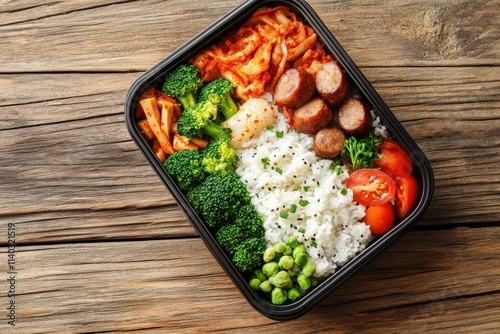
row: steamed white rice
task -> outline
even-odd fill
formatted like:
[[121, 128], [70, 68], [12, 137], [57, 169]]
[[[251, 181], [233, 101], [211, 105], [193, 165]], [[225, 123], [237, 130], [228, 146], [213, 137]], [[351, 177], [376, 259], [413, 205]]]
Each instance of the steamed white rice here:
[[[348, 177], [348, 172], [345, 166], [331, 168], [332, 160], [320, 159], [314, 153], [312, 136], [299, 133], [287, 125], [285, 117], [279, 112], [277, 121], [272, 130], [264, 130], [261, 135], [245, 143], [243, 148], [236, 151], [239, 159], [236, 171], [249, 190], [252, 197], [252, 203], [264, 218], [265, 236], [268, 245], [287, 241], [288, 237], [293, 235], [306, 245], [309, 256], [316, 262], [316, 277], [324, 277], [330, 275], [364, 249], [371, 239], [370, 228], [359, 220], [364, 216], [365, 207], [354, 202], [352, 191], [346, 188], [345, 183]], [[297, 208], [295, 214], [289, 211], [294, 204]], [[279, 217], [282, 212], [288, 213], [288, 218]], [[278, 138], [278, 133], [283, 134], [282, 138]], [[337, 168], [341, 169], [337, 174]]]

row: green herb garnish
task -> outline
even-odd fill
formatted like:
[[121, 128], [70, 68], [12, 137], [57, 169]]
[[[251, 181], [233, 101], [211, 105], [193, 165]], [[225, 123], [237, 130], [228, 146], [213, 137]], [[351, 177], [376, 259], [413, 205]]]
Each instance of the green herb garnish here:
[[264, 157], [266, 158], [262, 158], [261, 161], [263, 163], [264, 167], [264, 169], [268, 167], [266, 166], [268, 166], [270, 162], [270, 158], [268, 157]]
[[343, 149], [340, 155], [339, 160], [345, 159], [346, 163], [351, 165], [353, 170], [356, 170], [364, 168], [373, 168], [373, 163], [378, 157], [378, 153], [376, 148], [382, 144], [382, 139], [376, 137], [374, 134], [373, 129], [368, 136], [358, 139], [354, 135], [345, 140]]
[[301, 199], [299, 202], [299, 205], [303, 207], [307, 206], [309, 203], [309, 201]]

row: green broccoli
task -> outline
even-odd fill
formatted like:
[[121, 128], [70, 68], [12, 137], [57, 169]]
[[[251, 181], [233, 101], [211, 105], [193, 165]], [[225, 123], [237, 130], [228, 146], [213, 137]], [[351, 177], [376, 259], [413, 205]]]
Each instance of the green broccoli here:
[[235, 220], [235, 224], [242, 226], [247, 233], [257, 238], [262, 238], [263, 240], [265, 234], [265, 230], [263, 224], [263, 219], [261, 215], [260, 215], [252, 204], [243, 205], [239, 210]]
[[345, 140], [343, 148], [337, 162], [339, 165], [345, 158], [345, 163], [350, 164], [353, 170], [364, 168], [372, 168], [374, 160], [379, 156], [376, 148], [382, 144], [382, 140], [376, 137], [372, 130], [369, 135], [358, 140], [354, 135]]
[[238, 111], [238, 107], [232, 97], [232, 95], [234, 88], [233, 84], [228, 80], [224, 78], [220, 78], [210, 82], [201, 89], [199, 97], [199, 101], [210, 101], [218, 106], [218, 109], [222, 114], [226, 120], [232, 116]]
[[263, 262], [263, 254], [266, 248], [265, 244], [264, 239], [260, 238], [252, 238], [244, 241], [238, 246], [236, 247], [234, 255], [232, 261], [238, 270], [242, 272], [251, 272], [262, 266]]
[[202, 182], [207, 177], [202, 165], [203, 154], [198, 150], [182, 150], [174, 152], [164, 163], [164, 166], [167, 171], [177, 182], [181, 190], [188, 190]]
[[217, 106], [210, 102], [202, 102], [195, 105], [184, 110], [177, 123], [177, 131], [179, 134], [188, 138], [198, 137], [200, 138], [206, 135], [212, 138], [218, 138], [223, 131], [223, 128], [213, 121], [217, 118]]
[[263, 220], [252, 204], [247, 204], [240, 208], [237, 214], [234, 222], [220, 227], [216, 233], [216, 238], [221, 247], [231, 255], [235, 253], [238, 246], [244, 241], [253, 238], [264, 240], [265, 230], [263, 226]]
[[208, 145], [203, 152], [203, 157], [202, 161], [205, 171], [210, 174], [220, 173], [224, 175], [234, 170], [237, 158], [236, 155], [236, 149], [230, 143], [231, 137], [227, 131], [222, 131], [217, 139], [212, 140]]
[[165, 94], [177, 98], [180, 102], [184, 109], [194, 106], [197, 100], [197, 95], [203, 84], [203, 82], [200, 76], [200, 70], [193, 65], [182, 64], [174, 69], [165, 79], [162, 89]]
[[237, 246], [246, 239], [248, 235], [242, 226], [238, 224], [228, 224], [220, 227], [215, 233], [216, 239], [220, 246], [230, 255], [234, 255]]
[[250, 203], [250, 195], [244, 184], [240, 180], [236, 173], [231, 172], [224, 176], [219, 173], [210, 175], [199, 185], [191, 189], [188, 193], [188, 199], [193, 207], [202, 217], [205, 223], [210, 227], [220, 227], [234, 221], [240, 208], [244, 205]]

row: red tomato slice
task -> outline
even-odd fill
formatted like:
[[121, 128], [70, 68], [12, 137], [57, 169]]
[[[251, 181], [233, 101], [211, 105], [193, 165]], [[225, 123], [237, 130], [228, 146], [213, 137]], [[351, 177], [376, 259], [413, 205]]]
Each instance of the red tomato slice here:
[[412, 171], [412, 163], [411, 159], [407, 153], [393, 140], [385, 139], [382, 144], [379, 148], [380, 152], [379, 156], [374, 162], [374, 167], [379, 168], [383, 171], [391, 175], [410, 175]]
[[406, 215], [408, 211], [412, 208], [417, 198], [418, 194], [418, 185], [416, 179], [411, 175], [406, 176], [396, 176], [395, 179], [396, 184], [395, 205], [398, 217], [402, 217]]
[[349, 177], [346, 183], [346, 187], [353, 190], [353, 197], [355, 201], [362, 205], [368, 206], [377, 205], [381, 205], [391, 200], [395, 196], [396, 186], [394, 181], [388, 174], [376, 169], [360, 169], [353, 172]]
[[366, 209], [365, 214], [362, 221], [369, 225], [372, 234], [377, 235], [381, 235], [386, 233], [393, 226], [396, 219], [396, 213], [394, 208], [391, 203], [387, 203], [377, 206], [371, 206]]

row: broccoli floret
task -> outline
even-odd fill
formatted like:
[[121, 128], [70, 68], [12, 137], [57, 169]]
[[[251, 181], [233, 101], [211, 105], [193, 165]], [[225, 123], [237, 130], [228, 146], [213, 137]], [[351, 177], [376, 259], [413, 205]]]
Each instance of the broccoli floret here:
[[247, 233], [242, 227], [237, 224], [230, 224], [222, 226], [218, 229], [215, 235], [218, 242], [221, 247], [227, 252], [231, 255], [234, 255], [236, 247], [242, 243], [247, 237]]
[[183, 150], [174, 152], [164, 163], [164, 166], [167, 171], [177, 182], [181, 190], [188, 190], [199, 184], [205, 179], [206, 175], [205, 171], [204, 171], [202, 162], [203, 156], [202, 152], [195, 150]]
[[217, 106], [210, 102], [203, 102], [195, 105], [184, 110], [177, 123], [177, 131], [179, 134], [188, 138], [208, 136], [212, 138], [218, 138], [223, 131], [223, 128], [213, 121], [217, 118]]
[[183, 64], [175, 68], [166, 78], [162, 88], [163, 92], [178, 99], [184, 108], [185, 109], [194, 106], [197, 100], [197, 95], [203, 84], [203, 82], [200, 76], [200, 71], [196, 66]]
[[238, 247], [237, 245], [232, 261], [238, 270], [242, 272], [251, 272], [262, 266], [263, 262], [263, 254], [266, 248], [264, 240], [260, 238], [252, 238], [242, 242]]
[[191, 189], [188, 193], [188, 199], [193, 207], [202, 217], [205, 223], [210, 227], [220, 227], [234, 221], [240, 208], [244, 205], [250, 203], [250, 195], [244, 184], [240, 180], [236, 173], [231, 172], [224, 176], [218, 173], [209, 175], [201, 184]]
[[375, 136], [373, 130], [372, 130], [368, 136], [358, 139], [354, 135], [345, 140], [344, 146], [336, 163], [340, 164], [344, 158], [345, 163], [352, 165], [352, 171], [363, 168], [373, 168], [373, 162], [379, 156], [376, 148], [382, 144], [382, 140]]
[[220, 173], [224, 175], [234, 170], [237, 158], [236, 155], [236, 149], [230, 143], [231, 137], [227, 131], [223, 131], [218, 138], [211, 141], [203, 152], [203, 157], [202, 161], [205, 171], [210, 174]]
[[265, 229], [263, 225], [263, 219], [252, 204], [248, 204], [240, 208], [237, 215], [235, 220], [235, 224], [242, 227], [247, 234], [253, 236], [257, 238], [264, 238], [265, 233]]
[[216, 238], [222, 248], [232, 255], [236, 252], [237, 247], [244, 241], [253, 238], [264, 240], [265, 231], [262, 219], [252, 204], [247, 204], [240, 208], [234, 222], [223, 226], [216, 232]]
[[224, 78], [219, 78], [212, 81], [206, 85], [201, 89], [199, 97], [199, 101], [210, 101], [217, 105], [218, 109], [222, 114], [226, 120], [232, 116], [238, 111], [238, 107], [232, 97], [233, 92], [234, 88], [233, 84], [228, 80]]

